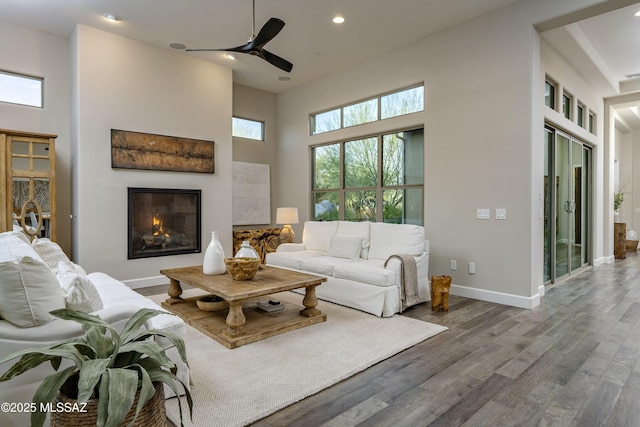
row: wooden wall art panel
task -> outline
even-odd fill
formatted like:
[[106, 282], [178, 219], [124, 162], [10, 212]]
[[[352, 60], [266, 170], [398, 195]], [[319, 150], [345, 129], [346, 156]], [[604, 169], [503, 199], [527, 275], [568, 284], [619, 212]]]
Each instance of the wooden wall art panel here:
[[111, 150], [112, 168], [117, 168], [151, 170], [206, 173], [214, 174], [214, 142], [210, 141], [143, 133], [111, 129]]

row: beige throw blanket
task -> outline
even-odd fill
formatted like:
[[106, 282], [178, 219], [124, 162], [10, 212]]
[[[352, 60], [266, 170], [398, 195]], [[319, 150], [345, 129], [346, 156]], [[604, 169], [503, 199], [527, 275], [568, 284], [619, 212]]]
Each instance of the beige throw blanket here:
[[400, 260], [401, 266], [400, 288], [401, 296], [401, 303], [400, 312], [403, 312], [407, 308], [421, 302], [418, 291], [418, 287], [417, 266], [415, 257], [409, 254], [401, 254], [399, 255], [393, 255], [389, 256], [384, 265], [386, 267], [390, 259], [395, 258]]

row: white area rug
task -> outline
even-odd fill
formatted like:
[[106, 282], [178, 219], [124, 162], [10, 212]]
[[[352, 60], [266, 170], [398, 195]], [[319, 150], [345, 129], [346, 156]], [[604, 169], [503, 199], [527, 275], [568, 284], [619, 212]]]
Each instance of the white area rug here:
[[[447, 329], [442, 326], [397, 315], [391, 318], [381, 318], [320, 300], [318, 308], [327, 314], [327, 321], [230, 350], [188, 325], [185, 340], [193, 384], [191, 390], [194, 403], [193, 423], [185, 422], [188, 426], [245, 426], [322, 390]], [[167, 415], [176, 425], [180, 425], [177, 398], [167, 399]], [[302, 305], [302, 296], [294, 293], [282, 293], [273, 297]], [[158, 303], [168, 297], [164, 294], [149, 297]], [[191, 290], [184, 293], [184, 297], [193, 295], [200, 290]]]

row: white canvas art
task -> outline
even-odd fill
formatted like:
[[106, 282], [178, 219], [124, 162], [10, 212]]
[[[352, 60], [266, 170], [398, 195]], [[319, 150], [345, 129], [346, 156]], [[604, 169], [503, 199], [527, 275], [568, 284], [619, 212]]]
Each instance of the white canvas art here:
[[233, 225], [262, 225], [271, 223], [270, 216], [270, 164], [265, 164], [242, 162], [233, 162], [232, 167], [232, 198], [233, 202], [232, 211], [232, 221]]

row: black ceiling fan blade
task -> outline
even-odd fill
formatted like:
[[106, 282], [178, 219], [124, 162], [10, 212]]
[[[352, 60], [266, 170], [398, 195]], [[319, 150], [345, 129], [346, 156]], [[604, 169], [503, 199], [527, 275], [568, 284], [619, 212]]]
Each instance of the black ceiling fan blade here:
[[185, 49], [185, 51], [223, 51], [240, 52], [245, 53], [249, 51], [250, 50], [252, 50], [251, 43], [247, 43], [247, 44], [240, 46], [229, 48], [213, 48], [191, 49]]
[[291, 72], [292, 68], [293, 68], [293, 64], [286, 60], [266, 50], [262, 49], [259, 52], [259, 56], [264, 59], [271, 64], [287, 72]]
[[275, 37], [282, 29], [285, 25], [284, 21], [277, 18], [271, 17], [264, 25], [259, 32], [255, 38], [252, 42], [254, 47], [258, 48], [263, 46]]

